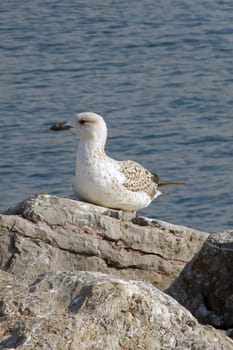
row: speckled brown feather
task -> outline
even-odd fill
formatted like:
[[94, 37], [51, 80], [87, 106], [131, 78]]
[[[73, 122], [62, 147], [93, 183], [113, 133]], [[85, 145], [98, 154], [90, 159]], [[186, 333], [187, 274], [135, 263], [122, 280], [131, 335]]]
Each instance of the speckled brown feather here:
[[123, 184], [127, 189], [133, 192], [142, 192], [146, 193], [152, 200], [154, 198], [157, 191], [159, 178], [156, 174], [153, 174], [139, 164], [135, 162], [131, 161], [122, 161], [121, 164], [120, 171], [125, 177], [125, 181]]

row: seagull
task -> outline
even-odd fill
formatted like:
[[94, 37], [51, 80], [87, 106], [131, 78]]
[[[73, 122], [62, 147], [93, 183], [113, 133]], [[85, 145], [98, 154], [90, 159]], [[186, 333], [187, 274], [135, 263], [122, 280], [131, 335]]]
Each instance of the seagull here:
[[120, 161], [110, 158], [105, 152], [105, 146], [107, 139], [107, 127], [103, 117], [95, 113], [89, 112], [83, 112], [75, 116], [74, 120], [64, 123], [55, 124], [49, 129], [54, 130], [69, 130], [73, 133], [78, 136], [80, 140], [76, 157], [76, 170], [73, 182], [73, 189], [75, 194], [79, 200], [105, 207], [129, 212], [133, 212], [146, 207], [161, 194], [159, 187], [170, 185], [179, 185], [184, 183], [171, 182], [159, 183], [159, 176], [151, 172], [138, 163], [131, 160], [126, 160]]

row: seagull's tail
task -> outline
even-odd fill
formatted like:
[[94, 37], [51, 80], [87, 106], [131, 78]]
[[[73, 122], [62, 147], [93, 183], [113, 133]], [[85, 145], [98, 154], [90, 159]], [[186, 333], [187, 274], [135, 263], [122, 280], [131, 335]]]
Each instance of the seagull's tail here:
[[186, 185], [186, 183], [182, 182], [160, 182], [162, 183], [158, 183], [158, 185], [159, 187], [168, 186], [184, 185]]

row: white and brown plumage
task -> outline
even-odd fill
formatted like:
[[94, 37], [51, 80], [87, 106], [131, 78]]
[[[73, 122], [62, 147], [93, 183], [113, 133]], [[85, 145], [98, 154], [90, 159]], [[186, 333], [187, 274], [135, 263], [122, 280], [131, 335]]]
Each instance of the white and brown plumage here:
[[109, 208], [120, 209], [127, 211], [136, 211], [149, 205], [151, 201], [161, 194], [158, 188], [159, 184], [159, 179], [157, 175], [151, 173], [141, 165], [133, 161], [117, 161], [107, 156], [105, 152], [105, 145], [107, 138], [107, 128], [104, 120], [100, 115], [89, 112], [85, 112], [77, 115], [73, 121], [65, 124], [57, 124], [50, 129], [56, 130], [69, 129], [80, 138], [79, 146], [77, 151], [76, 164], [76, 171], [73, 183], [74, 193], [79, 199]]

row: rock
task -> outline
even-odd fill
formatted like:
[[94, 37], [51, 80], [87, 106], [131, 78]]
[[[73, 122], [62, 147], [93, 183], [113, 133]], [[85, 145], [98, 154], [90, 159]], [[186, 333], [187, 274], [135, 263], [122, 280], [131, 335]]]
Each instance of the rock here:
[[201, 323], [207, 323], [222, 329], [228, 329], [228, 334], [232, 337], [233, 319], [233, 231], [226, 231], [222, 233], [213, 234], [209, 236], [198, 255], [194, 257], [167, 291], [172, 296], [188, 309], [190, 310]]
[[[198, 252], [209, 235], [206, 233], [142, 217], [135, 217], [131, 214], [108, 209], [77, 201], [44, 194], [40, 194], [24, 201], [0, 216], [0, 349], [32, 350], [37, 349], [71, 350], [104, 349], [112, 350], [194, 349], [233, 349], [233, 342], [224, 333], [209, 326], [200, 325], [192, 315], [172, 298], [153, 287], [166, 288], [176, 278], [187, 262], [193, 258], [192, 263], [197, 259], [194, 255]], [[216, 261], [221, 258], [218, 251], [222, 252], [222, 260], [228, 256], [225, 251], [231, 251], [231, 236], [226, 236], [220, 239], [213, 235], [208, 238], [201, 252], [207, 247]], [[199, 286], [192, 279], [187, 288], [184, 282], [178, 284], [179, 278], [168, 291], [176, 297], [175, 289], [183, 303], [188, 303], [192, 287], [198, 296], [194, 304], [202, 307], [198, 293]], [[209, 263], [210, 255], [208, 251], [199, 264], [199, 277], [202, 266], [207, 260], [210, 272], [217, 270], [217, 265]], [[228, 260], [222, 271], [229, 280], [227, 286], [231, 286], [230, 252]], [[202, 295], [205, 302], [211, 296], [212, 286], [218, 285], [216, 279]], [[229, 309], [222, 317], [226, 320], [228, 315], [228, 336], [232, 335]], [[218, 292], [208, 301], [208, 305], [217, 305]], [[230, 294], [225, 293], [227, 306], [232, 305]], [[203, 287], [208, 283], [203, 271]], [[127, 281], [119, 278], [133, 279], [138, 281]], [[153, 286], [141, 280], [152, 282]], [[116, 276], [103, 275], [102, 272]], [[210, 318], [216, 316], [214, 312]], [[221, 263], [218, 267], [220, 272]]]
[[201, 247], [208, 234], [181, 226], [173, 225], [160, 221], [139, 217], [135, 217], [131, 214], [109, 209], [78, 201], [44, 194], [40, 194], [24, 201], [0, 216], [0, 268], [16, 275], [27, 277], [34, 277], [45, 272], [61, 270], [78, 271], [97, 271], [128, 279], [143, 280], [150, 282], [161, 289], [167, 288], [178, 275], [185, 265]]
[[209, 326], [201, 326], [192, 315], [172, 298], [151, 285], [138, 281], [126, 281], [100, 273], [88, 272], [54, 272], [43, 275], [34, 280], [26, 280], [0, 270], [0, 349], [35, 350], [69, 350], [127, 350], [135, 350], [142, 349], [146, 350], [169, 349], [185, 350], [190, 349], [194, 350], [201, 349], [223, 350], [233, 349], [233, 342], [221, 332]]

